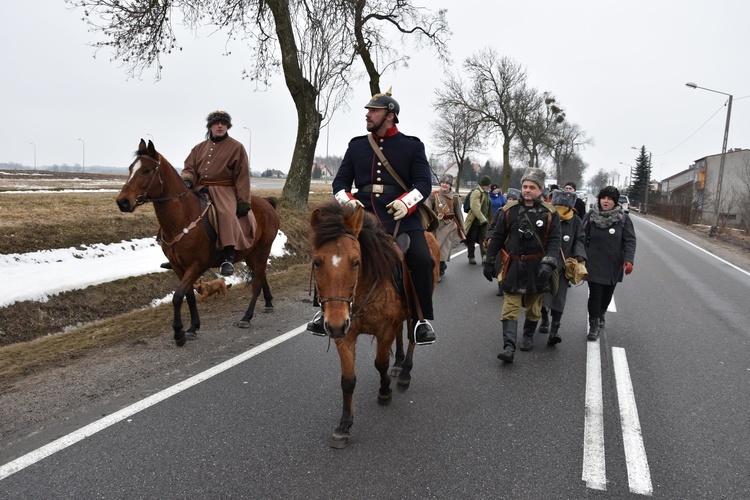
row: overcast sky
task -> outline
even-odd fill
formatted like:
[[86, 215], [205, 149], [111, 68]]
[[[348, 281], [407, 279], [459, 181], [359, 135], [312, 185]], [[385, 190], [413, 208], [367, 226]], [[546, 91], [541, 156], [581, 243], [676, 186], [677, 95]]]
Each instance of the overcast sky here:
[[[391, 86], [402, 109], [400, 131], [422, 138], [430, 155], [434, 92], [447, 71], [460, 70], [463, 59], [488, 46], [524, 65], [531, 86], [553, 93], [571, 121], [579, 125], [595, 143], [582, 152], [590, 167], [584, 176], [589, 177], [601, 168], [620, 172], [624, 180], [636, 156], [631, 147], [645, 145], [653, 154], [653, 177], [661, 179], [685, 169], [695, 160], [721, 151], [726, 115], [726, 96], [684, 86], [688, 82], [735, 95], [728, 147], [750, 147], [750, 98], [750, 65], [748, 61], [750, 2], [743, 0], [631, 0], [627, 2], [539, 0], [531, 2], [493, 2], [474, 0], [416, 0], [415, 4], [446, 8], [452, 35], [449, 44], [454, 64], [450, 70], [440, 67], [431, 51], [409, 49], [411, 67], [387, 73], [380, 82], [383, 87]], [[163, 78], [156, 83], [152, 69], [144, 72], [141, 80], [129, 78], [126, 70], [102, 51], [96, 57], [90, 44], [97, 39], [80, 19], [83, 12], [67, 10], [63, 0], [0, 3], [1, 80], [0, 163], [15, 162], [28, 166], [41, 165], [84, 163], [90, 165], [128, 167], [140, 138], [153, 139], [157, 149], [179, 168], [193, 145], [203, 139], [206, 113], [224, 108], [234, 117], [231, 135], [251, 147], [251, 168], [288, 171], [296, 132], [296, 114], [281, 74], [274, 78], [272, 88], [257, 92], [255, 84], [240, 77], [243, 67], [249, 66], [249, 51], [235, 42], [230, 56], [222, 56], [226, 37], [203, 30], [197, 35], [180, 30], [177, 38], [185, 50], [163, 58]], [[328, 131], [322, 130], [317, 153], [342, 155], [350, 138], [365, 133], [363, 106], [370, 97], [365, 79], [356, 84], [349, 111], [338, 111]], [[499, 143], [479, 159], [499, 162], [501, 154]]]

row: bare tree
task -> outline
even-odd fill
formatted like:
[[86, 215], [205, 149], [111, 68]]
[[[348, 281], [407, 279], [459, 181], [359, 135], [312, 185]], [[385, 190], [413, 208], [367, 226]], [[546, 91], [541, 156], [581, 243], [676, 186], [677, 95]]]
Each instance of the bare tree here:
[[[564, 177], [568, 180], [576, 178], [576, 174], [581, 177], [584, 171], [577, 172], [578, 168], [583, 165], [585, 171], [585, 165], [580, 160], [579, 151], [584, 147], [593, 143], [577, 125], [564, 120], [555, 130], [550, 145], [550, 155], [554, 163], [557, 178], [560, 182]], [[579, 161], [574, 161], [577, 157]]]
[[562, 108], [558, 106], [556, 100], [549, 92], [539, 93], [534, 89], [526, 88], [518, 92], [519, 100], [515, 110], [517, 114], [516, 119], [518, 131], [517, 138], [521, 150], [525, 152], [528, 159], [528, 167], [533, 168], [540, 168], [540, 153], [545, 153], [551, 150], [558, 130], [565, 118], [565, 113]]
[[500, 58], [493, 49], [487, 48], [465, 60], [463, 67], [470, 83], [466, 86], [459, 77], [449, 79], [445, 84], [445, 88], [438, 90], [438, 98], [456, 109], [462, 107], [480, 117], [483, 128], [491, 138], [496, 133], [502, 142], [503, 160], [503, 173], [502, 188], [505, 192], [509, 186], [511, 169], [510, 160], [510, 146], [518, 131], [515, 117], [519, 115], [516, 110], [519, 100], [519, 93], [524, 87], [526, 80], [526, 74], [519, 64], [507, 57]]
[[476, 153], [481, 146], [482, 141], [480, 129], [482, 125], [481, 118], [471, 111], [463, 107], [455, 108], [440, 101], [440, 97], [433, 105], [439, 110], [439, 119], [432, 124], [433, 138], [437, 148], [437, 153], [450, 158], [457, 165], [458, 171], [456, 178], [456, 192], [459, 192], [460, 181], [465, 163], [471, 153]]

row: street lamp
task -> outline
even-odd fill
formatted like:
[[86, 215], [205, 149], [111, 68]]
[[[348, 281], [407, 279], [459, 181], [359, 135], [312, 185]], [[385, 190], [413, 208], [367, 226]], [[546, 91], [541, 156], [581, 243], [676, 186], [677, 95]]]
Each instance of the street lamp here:
[[34, 170], [36, 170], [36, 147], [35, 143], [31, 142], [29, 143], [33, 146], [34, 154]]
[[85, 170], [85, 142], [83, 139], [79, 138], [78, 140], [82, 142], [82, 174]]
[[[630, 180], [632, 184], [633, 174], [635, 168], [634, 166], [623, 162], [619, 162], [619, 164], [630, 167]], [[625, 184], [629, 189], [630, 185], [627, 181], [628, 177], [626, 175], [626, 180]]]
[[693, 89], [701, 89], [728, 96], [727, 113], [724, 136], [717, 183], [715, 206], [713, 221], [709, 234], [710, 237], [716, 236], [717, 232], [723, 176], [730, 121], [733, 98], [733, 95], [728, 93], [702, 87], [692, 82], [685, 83], [685, 85]]
[[[648, 164], [646, 169], [647, 177], [646, 191], [644, 199], [644, 205], [642, 213], [647, 215], [648, 207], [648, 198], [650, 190], [651, 184], [651, 164], [652, 154], [649, 150], [649, 155]], [[632, 145], [631, 149], [638, 150], [640, 149]]]
[[252, 138], [252, 132], [250, 128], [248, 127], [242, 127], [247, 130], [248, 130], [249, 134], [249, 138], [248, 157], [248, 164], [250, 164], [251, 158]]

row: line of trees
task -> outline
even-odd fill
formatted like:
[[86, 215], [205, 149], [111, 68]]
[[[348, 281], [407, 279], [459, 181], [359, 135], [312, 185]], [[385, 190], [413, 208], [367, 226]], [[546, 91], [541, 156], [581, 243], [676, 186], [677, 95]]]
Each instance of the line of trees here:
[[459, 166], [459, 177], [471, 156], [484, 148], [486, 144], [500, 144], [502, 149], [502, 188], [505, 192], [511, 185], [511, 155], [520, 164], [547, 170], [558, 180], [580, 182], [587, 166], [580, 157], [580, 150], [592, 142], [580, 128], [566, 119], [566, 114], [551, 92], [540, 92], [528, 84], [526, 72], [521, 65], [509, 57], [500, 57], [494, 49], [486, 48], [464, 60], [462, 76], [455, 74], [449, 75], [435, 93], [434, 107], [440, 110], [438, 122], [433, 123], [433, 138], [441, 154]]

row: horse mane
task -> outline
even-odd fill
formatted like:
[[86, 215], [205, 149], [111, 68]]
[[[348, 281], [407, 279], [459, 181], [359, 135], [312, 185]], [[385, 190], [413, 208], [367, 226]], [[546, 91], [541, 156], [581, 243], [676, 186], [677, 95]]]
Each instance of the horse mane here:
[[[365, 211], [364, 215], [363, 226], [357, 238], [359, 242], [362, 256], [361, 270], [362, 278], [373, 281], [386, 279], [390, 276], [399, 258], [394, 241], [373, 214]], [[318, 208], [322, 216], [311, 239], [312, 247], [319, 247], [331, 241], [346, 235], [354, 236], [347, 228], [344, 222], [349, 217], [354, 214], [354, 209], [340, 205], [337, 201], [331, 201]]]

